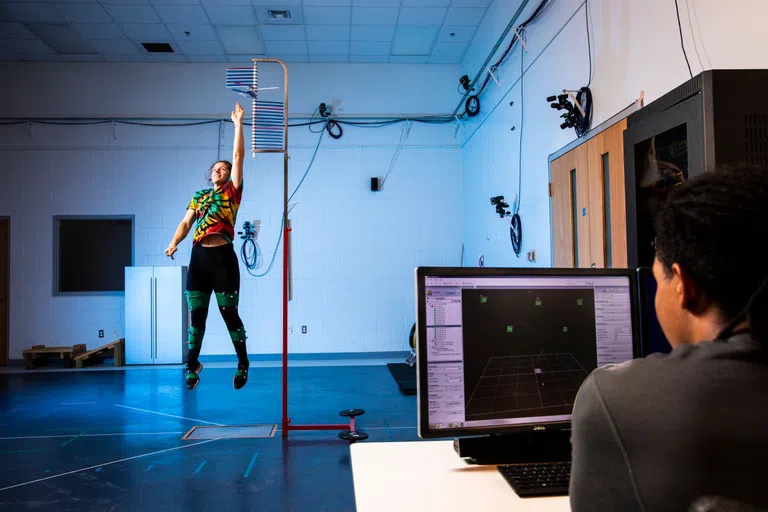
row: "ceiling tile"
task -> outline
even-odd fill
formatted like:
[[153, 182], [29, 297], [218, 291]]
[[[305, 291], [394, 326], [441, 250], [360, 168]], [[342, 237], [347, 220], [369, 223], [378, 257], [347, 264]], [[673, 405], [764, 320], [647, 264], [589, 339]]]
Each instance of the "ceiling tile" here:
[[112, 62], [144, 62], [147, 60], [143, 54], [131, 55], [112, 55], [106, 54], [104, 56], [107, 61]]
[[227, 53], [234, 54], [261, 54], [265, 53], [264, 46], [257, 31], [257, 26], [217, 26], [216, 28]]
[[15, 53], [31, 55], [37, 55], [52, 54], [56, 53], [53, 49], [40, 39], [5, 39], [7, 40], [2, 40], [3, 44], [8, 51]]
[[206, 6], [205, 9], [209, 16], [212, 23], [216, 25], [220, 24], [229, 25], [257, 24], [257, 19], [252, 6]]
[[483, 18], [487, 9], [483, 8], [461, 8], [451, 7], [444, 21], [444, 25], [471, 26], [475, 26], [479, 25]]
[[352, 5], [352, 0], [303, 0], [303, 4], [305, 7], [310, 6], [327, 7], [340, 6], [344, 6], [348, 7]]
[[98, 0], [57, 0], [57, 3], [61, 4], [62, 3], [98, 3]]
[[30, 23], [27, 27], [55, 51], [60, 54], [76, 54], [97, 53], [92, 44], [70, 26], [66, 24]]
[[99, 0], [103, 4], [128, 4], [141, 5], [145, 5], [149, 4], [149, 0]]
[[71, 23], [70, 26], [87, 39], [116, 39], [125, 38], [125, 35], [118, 25], [114, 23]]
[[103, 6], [117, 23], [158, 23], [161, 21], [152, 6], [146, 5], [121, 5], [107, 4]]
[[350, 55], [350, 62], [359, 63], [385, 63], [389, 62], [389, 55]]
[[0, 39], [10, 39], [17, 38], [21, 39], [26, 38], [33, 39], [38, 37], [22, 24], [17, 22], [0, 22]]
[[349, 55], [350, 46], [349, 42], [323, 42], [313, 41], [307, 43], [308, 49], [310, 55]]
[[304, 20], [305, 24], [322, 24], [350, 24], [350, 13], [351, 9], [348, 7], [304, 7]]
[[208, 24], [192, 25], [184, 24], [167, 24], [167, 29], [175, 39], [179, 41], [183, 40], [187, 41], [211, 41], [219, 39], [213, 27], [213, 25]]
[[351, 32], [351, 39], [359, 41], [390, 41], [393, 39], [395, 31], [395, 26], [380, 26], [358, 25], [353, 25]]
[[298, 25], [285, 25], [281, 26], [271, 25], [263, 25], [260, 27], [262, 36], [265, 41], [304, 41], [306, 38], [304, 28], [304, 26]]
[[102, 55], [94, 54], [75, 54], [71, 55], [61, 55], [63, 61], [68, 62], [103, 62], [107, 59]]
[[352, 4], [353, 6], [368, 7], [400, 7], [401, 3], [401, 0], [353, 0]]
[[307, 40], [322, 41], [348, 41], [350, 38], [350, 25], [327, 25], [323, 26], [317, 25], [306, 25], [305, 28], [306, 36]]
[[[151, 4], [158, 5], [199, 5], [199, 0], [149, 0]], [[234, 0], [226, 0], [231, 4], [238, 3]], [[240, 1], [244, 2], [247, 0], [242, 0]]]
[[244, 66], [248, 66], [252, 65], [252, 58], [263, 58], [267, 56], [263, 54], [247, 54], [243, 55], [229, 54], [229, 62], [241, 64]]
[[[269, 6], [280, 7], [284, 8], [287, 6], [293, 6], [300, 7], [301, 3], [301, 0], [252, 0], [251, 4], [258, 6]], [[208, 0], [210, 4], [211, 3], [217, 0]]]
[[438, 26], [442, 25], [447, 9], [443, 8], [423, 7], [425, 8], [401, 8], [398, 20], [398, 25], [423, 26]]
[[283, 55], [285, 56], [280, 56], [280, 60], [286, 63], [308, 63], [308, 55]]
[[352, 54], [364, 56], [373, 55], [389, 55], [392, 44], [389, 42], [372, 42], [352, 41], [350, 47], [350, 53]]
[[[224, 0], [226, 1], [218, 0], [199, 0], [206, 6], [213, 5], [211, 6], [220, 5], [223, 3], [227, 5], [251, 5], [251, 0]], [[296, 3], [300, 2], [300, 0], [292, 0]], [[197, 1], [194, 2], [197, 3]]]
[[451, 7], [487, 7], [491, 4], [493, 0], [453, 0]]
[[419, 64], [427, 64], [429, 57], [427, 56], [403, 56], [393, 55], [390, 59], [390, 63], [396, 63]]
[[313, 63], [349, 63], [349, 55], [310, 55], [309, 61]]
[[92, 43], [97, 50], [102, 54], [121, 55], [128, 55], [142, 53], [132, 41], [124, 40], [105, 40], [93, 41]]
[[64, 18], [68, 22], [109, 23], [113, 21], [106, 11], [99, 4], [81, 4], [61, 4], [57, 5], [56, 9]]
[[188, 24], [204, 24], [209, 23], [209, 19], [204, 9], [200, 6], [157, 5], [155, 9], [163, 22], [167, 24], [173, 24], [177, 23]]
[[477, 28], [474, 26], [470, 27], [464, 26], [443, 26], [438, 37], [438, 41], [445, 42], [470, 42], [474, 36]]
[[406, 27], [402, 26], [397, 28], [392, 47], [392, 55], [429, 55], [439, 29], [436, 27]]
[[169, 39], [172, 37], [171, 35], [163, 24], [135, 24], [131, 23], [121, 25], [121, 28], [130, 39], [148, 42], [153, 41], [157, 42]]
[[352, 7], [352, 25], [396, 25], [398, 16], [399, 9], [388, 7]]
[[53, 8], [53, 4], [34, 2], [9, 2], [2, 5], [9, 16], [13, 21], [26, 22], [49, 23], [61, 23], [65, 21], [63, 17]]
[[221, 55], [225, 53], [220, 42], [216, 41], [177, 41], [177, 43], [180, 47], [183, 53], [190, 55], [194, 54], [197, 55]]
[[266, 41], [264, 42], [268, 55], [307, 55], [307, 47], [306, 42], [300, 41]]
[[196, 63], [208, 63], [229, 62], [229, 56], [223, 53], [216, 55], [198, 55], [186, 54], [189, 61]]
[[402, 7], [447, 7], [451, 4], [451, 0], [402, 0]]
[[155, 62], [188, 62], [186, 56], [180, 54], [158, 53], [153, 54], [147, 54], [144, 56], [146, 61]]
[[468, 43], [437, 42], [432, 50], [432, 54], [430, 62], [437, 63], [459, 63], [467, 48]]

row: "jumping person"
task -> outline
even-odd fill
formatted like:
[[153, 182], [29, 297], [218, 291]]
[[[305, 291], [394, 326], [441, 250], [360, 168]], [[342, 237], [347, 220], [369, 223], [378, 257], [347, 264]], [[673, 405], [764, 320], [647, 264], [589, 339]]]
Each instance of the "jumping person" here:
[[234, 140], [233, 163], [223, 160], [215, 162], [209, 170], [209, 180], [214, 187], [198, 191], [188, 205], [186, 214], [179, 226], [165, 254], [173, 259], [177, 246], [187, 235], [197, 220], [186, 284], [186, 301], [191, 314], [191, 325], [188, 331], [187, 342], [189, 350], [185, 380], [187, 389], [192, 390], [198, 385], [203, 366], [198, 359], [205, 331], [211, 295], [215, 293], [218, 308], [226, 324], [238, 358], [238, 368], [233, 380], [234, 389], [241, 389], [247, 382], [249, 363], [247, 355], [245, 329], [238, 312], [240, 280], [239, 262], [233, 245], [236, 218], [242, 197], [244, 145], [242, 121], [243, 110], [238, 102], [231, 116], [234, 126]]
[[739, 503], [738, 510], [768, 509], [764, 467], [768, 456], [768, 267], [762, 245], [768, 237], [768, 169], [738, 168], [707, 173], [672, 189], [657, 214], [653, 273], [658, 285], [655, 301], [658, 320], [673, 349], [670, 354], [655, 354], [619, 365], [595, 370], [582, 385], [575, 401], [572, 422], [572, 467], [569, 498], [573, 510], [676, 511], [700, 510], [701, 501]]

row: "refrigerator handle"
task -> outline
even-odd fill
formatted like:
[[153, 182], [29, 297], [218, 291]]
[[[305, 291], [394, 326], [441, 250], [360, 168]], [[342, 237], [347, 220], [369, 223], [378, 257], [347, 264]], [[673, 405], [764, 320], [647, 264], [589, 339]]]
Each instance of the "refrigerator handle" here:
[[158, 342], [157, 341], [157, 279], [155, 276], [154, 281], [154, 310], [155, 320], [153, 324], [154, 334], [154, 358], [157, 359], [157, 355], [158, 351], [157, 346]]
[[154, 330], [155, 318], [154, 295], [154, 280], [151, 276], [150, 279], [150, 335], [151, 353], [150, 357], [154, 364]]

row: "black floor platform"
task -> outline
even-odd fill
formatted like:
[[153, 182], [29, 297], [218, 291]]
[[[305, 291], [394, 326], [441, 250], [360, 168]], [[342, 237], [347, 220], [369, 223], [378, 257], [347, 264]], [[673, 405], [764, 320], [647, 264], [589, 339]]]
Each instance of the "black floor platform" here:
[[[238, 392], [232, 388], [233, 369], [205, 368], [200, 385], [191, 393], [184, 388], [181, 369], [0, 374], [0, 456], [7, 471], [0, 472], [0, 511], [154, 511], [355, 511], [348, 442], [339, 439], [336, 432], [292, 432], [286, 440], [278, 430], [272, 438], [181, 440], [193, 426], [280, 424], [280, 368], [250, 368], [248, 385]], [[358, 418], [358, 426], [370, 435], [369, 442], [417, 440], [415, 398], [401, 395], [384, 365], [357, 367], [303, 367], [290, 369], [290, 414], [294, 423], [340, 423], [339, 411], [353, 407], [365, 408], [366, 414]]]
[[417, 393], [416, 368], [403, 363], [388, 363], [387, 366], [392, 376], [397, 383], [402, 393], [406, 395], [414, 395]]

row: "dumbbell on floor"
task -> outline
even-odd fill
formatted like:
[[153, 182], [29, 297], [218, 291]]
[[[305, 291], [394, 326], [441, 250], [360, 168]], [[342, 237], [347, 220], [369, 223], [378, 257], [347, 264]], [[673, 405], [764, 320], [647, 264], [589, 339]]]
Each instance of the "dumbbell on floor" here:
[[359, 416], [365, 413], [365, 411], [361, 409], [348, 409], [340, 412], [341, 416], [349, 418], [349, 431], [340, 432], [338, 436], [342, 439], [354, 442], [355, 441], [364, 440], [368, 438], [368, 434], [362, 431], [356, 430], [355, 421], [355, 417]]

